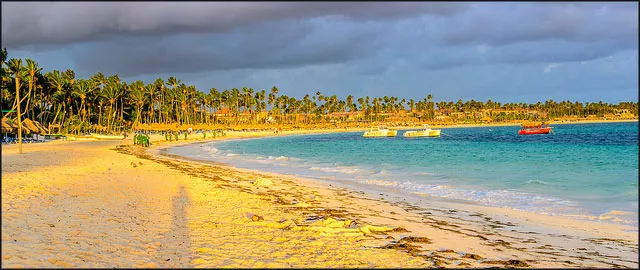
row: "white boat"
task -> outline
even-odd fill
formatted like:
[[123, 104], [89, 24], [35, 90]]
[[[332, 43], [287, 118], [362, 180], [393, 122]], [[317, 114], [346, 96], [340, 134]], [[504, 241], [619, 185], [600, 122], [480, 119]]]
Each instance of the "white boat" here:
[[397, 134], [397, 130], [390, 130], [383, 126], [381, 126], [376, 129], [370, 128], [370, 130], [365, 132], [362, 137], [395, 137]]
[[416, 130], [408, 131], [403, 134], [404, 137], [440, 137], [441, 130], [439, 129], [433, 129], [429, 128], [429, 126], [425, 124], [422, 130]]

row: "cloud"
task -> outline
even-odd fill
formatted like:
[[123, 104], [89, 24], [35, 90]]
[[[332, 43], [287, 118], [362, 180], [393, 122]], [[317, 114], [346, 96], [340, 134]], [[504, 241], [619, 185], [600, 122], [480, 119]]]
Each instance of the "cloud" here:
[[395, 3], [387, 2], [353, 3], [283, 2], [158, 2], [154, 3], [132, 2], [2, 2], [2, 35], [3, 45], [10, 48], [17, 48], [28, 45], [67, 44], [80, 42], [101, 41], [124, 36], [158, 36], [189, 33], [225, 33], [239, 28], [263, 23], [290, 20], [300, 20], [328, 16], [337, 16], [355, 20], [381, 20], [406, 18], [426, 14], [447, 16], [467, 10], [468, 3], [427, 2], [423, 3]]
[[544, 68], [544, 72], [547, 73], [551, 72], [552, 69], [562, 67], [562, 64], [556, 63], [552, 63], [548, 65]]
[[[307, 89], [344, 88], [355, 93], [366, 93], [367, 89], [378, 89], [381, 93], [397, 86], [410, 90], [418, 85], [431, 83], [420, 79], [429, 74], [440, 74], [430, 79], [451, 81], [443, 84], [443, 89], [462, 91], [467, 87], [489, 89], [494, 82], [484, 82], [486, 76], [499, 66], [506, 77], [518, 74], [520, 82], [528, 75], [506, 72], [524, 66], [530, 71], [545, 75], [540, 69], [553, 62], [566, 68], [549, 67], [549, 71], [567, 72], [571, 62], [592, 61], [627, 51], [638, 51], [638, 18], [637, 3], [438, 3], [434, 2], [414, 3], [377, 2], [373, 3], [332, 3], [298, 2], [284, 3], [166, 2], [149, 4], [140, 2], [56, 3], [2, 2], [2, 42], [9, 50], [10, 56], [41, 50], [64, 56], [81, 77], [100, 71], [106, 74], [118, 73], [122, 78], [143, 77], [200, 77], [210, 85], [230, 85], [226, 80], [270, 83]], [[207, 81], [207, 77], [222, 73], [243, 74], [249, 72], [265, 75], [255, 79], [217, 76], [218, 81]], [[479, 83], [465, 85], [464, 81], [470, 77]]]
[[364, 58], [374, 53], [376, 47], [369, 45], [377, 36], [375, 29], [359, 31], [353, 31], [353, 24], [336, 27], [329, 23], [320, 24], [308, 21], [296, 24], [272, 23], [223, 34], [184, 34], [167, 37], [132, 37], [108, 43], [99, 42], [74, 46], [66, 50], [70, 57], [75, 59], [77, 68], [90, 74], [99, 71], [110, 73], [118, 73], [122, 76], [136, 76], [145, 74], [186, 73], [221, 70], [244, 69], [275, 69], [334, 63], [342, 63]]
[[475, 5], [462, 16], [458, 15], [453, 19], [447, 21], [446, 26], [447, 31], [442, 34], [447, 44], [463, 44], [484, 43], [495, 46], [506, 45], [521, 42], [537, 41], [550, 39], [583, 42], [592, 42], [604, 40], [625, 40], [638, 46], [638, 7], [636, 3], [507, 3], [490, 2]]

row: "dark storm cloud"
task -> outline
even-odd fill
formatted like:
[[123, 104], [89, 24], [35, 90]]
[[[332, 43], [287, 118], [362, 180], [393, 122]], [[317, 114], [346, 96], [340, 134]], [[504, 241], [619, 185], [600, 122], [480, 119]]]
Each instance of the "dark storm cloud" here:
[[348, 28], [334, 29], [314, 26], [310, 23], [287, 24], [279, 23], [272, 23], [224, 34], [188, 34], [159, 37], [126, 38], [117, 42], [84, 44], [69, 50], [68, 54], [75, 60], [78, 68], [90, 74], [98, 71], [121, 74], [126, 77], [146, 74], [181, 73], [221, 70], [244, 69], [271, 69], [295, 67], [318, 64], [341, 63], [364, 57], [372, 52], [371, 46], [364, 46], [377, 35], [374, 31], [359, 31], [351, 33]]
[[407, 2], [403, 3], [379, 2], [362, 3], [352, 2], [347, 3], [281, 2], [162, 2], [153, 3], [141, 2], [100, 2], [96, 3], [84, 2], [2, 2], [2, 33], [3, 47], [16, 48], [27, 45], [60, 44], [104, 40], [120, 36], [159, 36], [184, 33], [223, 33], [240, 27], [267, 22], [287, 20], [302, 20], [315, 17], [330, 16], [340, 16], [360, 20], [405, 18], [424, 14], [449, 15], [463, 11], [468, 7], [468, 3], [441, 3], [435, 2], [427, 3]]
[[[100, 71], [106, 74], [118, 73], [122, 78], [146, 76], [161, 77], [194, 74], [206, 81], [214, 72], [223, 78], [222, 73], [255, 73], [280, 74], [277, 80], [267, 77], [261, 79], [271, 84], [289, 80], [292, 84], [321, 84], [328, 80], [338, 80], [353, 91], [376, 87], [379, 79], [394, 77], [407, 83], [406, 87], [419, 82], [422, 75], [439, 70], [481, 70], [476, 68], [498, 63], [512, 65], [514, 69], [533, 63], [541, 64], [535, 68], [539, 72], [552, 63], [590, 61], [628, 50], [638, 50], [638, 3], [504, 3], [493, 2], [471, 3], [397, 3], [393, 2], [359, 3], [323, 3], [307, 2], [275, 3], [169, 2], [155, 3], [129, 2], [71, 3], [6, 3], [2, 2], [2, 43], [11, 50], [27, 52], [39, 49], [67, 57], [80, 77]], [[415, 78], [397, 77], [415, 71]], [[362, 81], [371, 80], [371, 86], [362, 86]], [[308, 70], [315, 70], [311, 79]], [[461, 84], [453, 75], [454, 83]]]
[[462, 16], [458, 16], [446, 24], [447, 31], [443, 33], [444, 40], [450, 44], [465, 44], [481, 42], [491, 45], [503, 45], [522, 42], [552, 39], [586, 42], [591, 42], [608, 39], [625, 40], [637, 46], [638, 42], [638, 10], [637, 3], [503, 3], [493, 2], [474, 7]]

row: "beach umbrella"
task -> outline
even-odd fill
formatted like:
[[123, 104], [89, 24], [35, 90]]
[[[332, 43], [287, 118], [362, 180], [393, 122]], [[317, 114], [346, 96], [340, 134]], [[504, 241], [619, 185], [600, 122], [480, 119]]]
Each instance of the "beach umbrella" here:
[[3, 130], [4, 129], [5, 129], [9, 130], [13, 128], [8, 121], [8, 119], [4, 118], [3, 117], [1, 125], [2, 125]]
[[26, 117], [23, 121], [23, 127], [24, 127], [31, 132], [35, 133], [39, 132], [39, 130], [37, 126], [31, 120], [27, 118]]
[[[4, 122], [9, 125], [11, 129], [9, 130], [14, 131], [14, 128], [17, 133], [18, 124], [8, 121]], [[24, 125], [23, 124], [22, 129], [23, 133], [27, 134], [28, 133], [31, 131]]]
[[34, 124], [38, 129], [40, 134], [44, 135], [48, 133], [48, 131], [43, 125], [36, 121], [32, 121]]

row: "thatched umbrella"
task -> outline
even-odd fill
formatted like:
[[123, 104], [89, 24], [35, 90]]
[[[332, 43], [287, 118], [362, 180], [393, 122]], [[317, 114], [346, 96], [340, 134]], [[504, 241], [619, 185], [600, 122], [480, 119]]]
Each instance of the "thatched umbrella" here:
[[32, 133], [36, 133], [40, 131], [36, 125], [30, 119], [26, 118], [23, 121], [23, 127], [27, 127], [25, 128], [29, 131], [26, 133], [34, 132]]
[[13, 132], [17, 132], [17, 127], [18, 127], [16, 123], [11, 122], [13, 121], [7, 120], [2, 122], [4, 123], [4, 124], [8, 126], [8, 131]]
[[36, 121], [33, 121], [34, 125], [37, 127], [40, 134], [45, 135], [45, 134], [49, 133], [49, 132], [43, 125]]
[[4, 130], [11, 131], [13, 128], [8, 121], [8, 119], [4, 118], [2, 118], [2, 123], [1, 121], [2, 129]]

